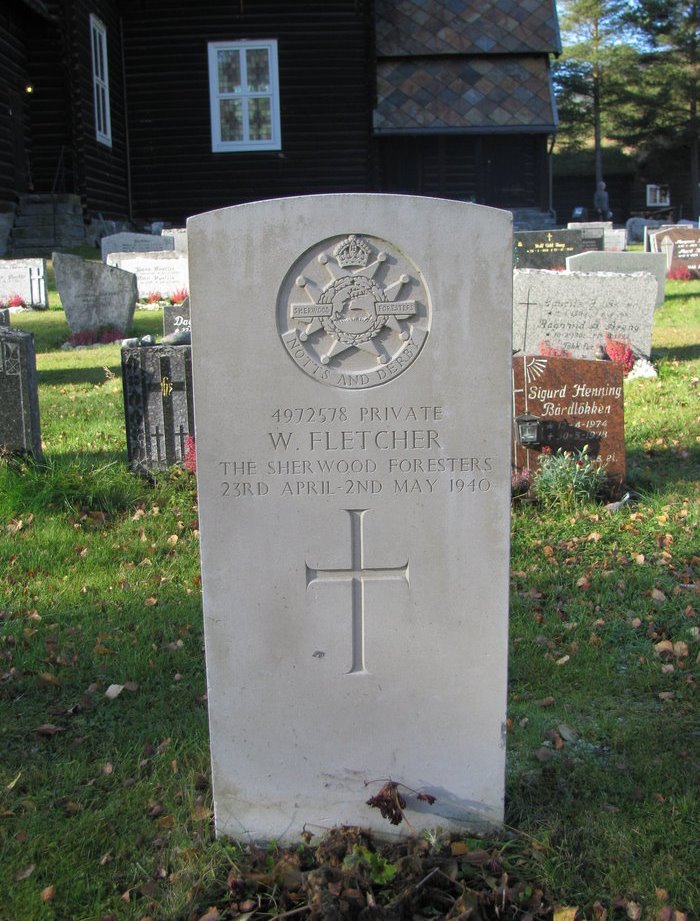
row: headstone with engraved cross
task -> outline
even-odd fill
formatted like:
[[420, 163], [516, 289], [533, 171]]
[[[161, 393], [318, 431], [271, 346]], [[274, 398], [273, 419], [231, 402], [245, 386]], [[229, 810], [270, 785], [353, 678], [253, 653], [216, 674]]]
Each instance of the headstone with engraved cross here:
[[146, 473], [150, 470], [161, 469], [184, 462], [188, 436], [194, 437], [194, 425], [192, 391], [191, 350], [189, 345], [122, 348], [122, 374], [126, 427], [127, 452], [130, 468], [136, 472]]
[[6, 327], [0, 325], [0, 453], [32, 455], [37, 459], [42, 458], [35, 348], [33, 334]]
[[[322, 195], [242, 205], [189, 219], [188, 228], [192, 300], [197, 319], [193, 327], [198, 482], [216, 831], [239, 837], [293, 839], [307, 826], [360, 825], [394, 835], [427, 828], [484, 829], [502, 822], [507, 639], [510, 449], [511, 214], [470, 204], [394, 195]], [[404, 785], [406, 825], [392, 826], [366, 802], [388, 779]]]

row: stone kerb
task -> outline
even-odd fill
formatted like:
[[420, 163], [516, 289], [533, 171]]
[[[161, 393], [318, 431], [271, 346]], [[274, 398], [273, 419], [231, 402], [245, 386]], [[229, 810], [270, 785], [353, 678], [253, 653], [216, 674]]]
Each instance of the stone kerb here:
[[125, 335], [131, 328], [138, 294], [135, 275], [120, 269], [97, 262], [84, 260], [76, 256], [54, 252], [53, 259], [57, 288], [71, 332], [75, 334], [85, 331], [96, 331], [110, 327]]
[[657, 289], [656, 306], [660, 307], [664, 303], [665, 295], [666, 269], [666, 256], [662, 253], [628, 252], [615, 253], [611, 252], [589, 252], [568, 257], [566, 261], [567, 272], [617, 272], [625, 274], [637, 272], [650, 272], [657, 278]]
[[594, 359], [602, 357], [606, 334], [615, 339], [628, 342], [637, 356], [650, 357], [653, 315], [658, 294], [657, 277], [645, 272], [627, 274], [613, 273], [556, 272], [543, 270], [515, 270], [514, 275], [513, 304], [513, 353], [542, 354], [544, 344], [567, 353], [569, 357]]
[[[510, 485], [510, 335], [512, 263], [511, 214], [465, 203], [408, 196], [345, 194], [257, 202], [192, 218], [188, 221], [199, 495], [213, 783], [217, 833], [248, 839], [296, 840], [304, 826], [360, 825], [385, 835], [407, 834], [406, 826], [392, 826], [365, 803], [387, 777], [436, 796], [433, 804], [408, 796], [406, 813], [413, 829], [490, 828], [502, 822], [503, 802]], [[449, 675], [449, 694], [435, 693], [437, 675]]]

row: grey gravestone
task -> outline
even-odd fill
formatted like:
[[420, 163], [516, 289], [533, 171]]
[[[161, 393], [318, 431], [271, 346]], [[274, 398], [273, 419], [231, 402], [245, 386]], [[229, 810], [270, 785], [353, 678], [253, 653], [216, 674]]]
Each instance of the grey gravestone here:
[[86, 261], [76, 256], [54, 252], [53, 259], [57, 289], [72, 333], [110, 328], [125, 334], [131, 329], [137, 296], [136, 279], [132, 274], [94, 261]]
[[161, 232], [163, 237], [172, 239], [174, 251], [180, 253], [187, 255], [188, 251], [187, 231], [186, 228], [168, 228], [170, 229], [165, 229]]
[[513, 307], [513, 352], [536, 355], [546, 353], [548, 347], [564, 351], [572, 358], [600, 358], [607, 333], [613, 339], [629, 342], [636, 356], [650, 356], [653, 318], [658, 288], [656, 277], [644, 272], [627, 274], [540, 271], [536, 270], [517, 270], [514, 274]]
[[191, 326], [190, 311], [190, 302], [189, 298], [185, 298], [185, 300], [178, 304], [165, 304], [163, 308], [163, 335], [167, 336], [180, 331], [185, 330], [189, 331]]
[[171, 251], [175, 248], [172, 238], [166, 238], [158, 234], [144, 234], [128, 232], [122, 232], [103, 237], [100, 244], [102, 260], [106, 261], [108, 256], [112, 253], [133, 252]]
[[625, 252], [617, 253], [613, 252], [597, 253], [590, 252], [575, 255], [567, 258], [566, 265], [567, 271], [574, 272], [607, 272], [622, 273], [649, 272], [655, 275], [657, 282], [657, 291], [656, 306], [661, 306], [665, 300], [666, 260], [664, 254], [640, 252]]
[[45, 310], [48, 306], [46, 286], [46, 261], [41, 258], [22, 259], [0, 260], [0, 302], [6, 301], [10, 296], [17, 295], [22, 297], [28, 307], [32, 307]]
[[168, 297], [177, 291], [188, 290], [189, 285], [187, 256], [176, 252], [146, 254], [132, 253], [113, 253], [108, 256], [107, 263], [133, 273], [137, 277], [138, 297], [147, 297], [155, 292], [164, 297]]
[[33, 455], [37, 460], [42, 458], [35, 348], [33, 334], [0, 326], [0, 448], [4, 453]]
[[0, 326], [10, 326], [10, 313], [9, 309], [5, 308], [0, 308]]
[[122, 348], [122, 375], [126, 428], [127, 451], [130, 468], [136, 472], [146, 473], [150, 470], [161, 469], [184, 462], [188, 436], [194, 437], [194, 425], [192, 387], [192, 363], [190, 346], [160, 346]]
[[564, 269], [566, 257], [584, 251], [603, 249], [603, 237], [600, 231], [591, 231], [587, 234], [582, 230], [543, 230], [517, 232], [513, 235], [514, 245], [514, 267], [519, 268]]
[[413, 829], [489, 827], [502, 822], [507, 641], [510, 424], [511, 214], [476, 205], [410, 196], [345, 194], [256, 202], [196, 217], [188, 222], [192, 288], [199, 499], [214, 796], [217, 832], [239, 837], [293, 839], [310, 826], [361, 825], [390, 834], [409, 833], [389, 824], [365, 802], [389, 778], [437, 797], [433, 805], [407, 793], [406, 813]]

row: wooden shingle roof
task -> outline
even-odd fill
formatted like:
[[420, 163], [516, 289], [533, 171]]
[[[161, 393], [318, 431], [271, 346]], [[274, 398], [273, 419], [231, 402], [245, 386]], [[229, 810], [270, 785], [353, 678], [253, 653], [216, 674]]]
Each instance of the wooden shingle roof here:
[[490, 58], [444, 58], [379, 61], [377, 67], [378, 102], [374, 114], [374, 128], [376, 133], [412, 133], [454, 131], [466, 133], [522, 131], [548, 133], [554, 130], [557, 120], [546, 57], [514, 56]]
[[376, 0], [376, 48], [379, 57], [447, 54], [495, 54], [560, 53], [561, 47], [554, 0]]

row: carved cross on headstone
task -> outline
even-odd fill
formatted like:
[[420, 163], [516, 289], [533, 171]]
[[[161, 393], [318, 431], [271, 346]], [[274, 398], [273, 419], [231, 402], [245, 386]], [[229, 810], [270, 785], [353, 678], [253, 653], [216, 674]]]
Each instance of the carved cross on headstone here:
[[364, 544], [363, 519], [368, 509], [344, 509], [349, 513], [351, 524], [351, 564], [349, 569], [321, 569], [311, 568], [306, 563], [306, 589], [315, 582], [350, 582], [352, 586], [352, 666], [347, 674], [368, 673], [365, 664], [365, 654], [364, 617], [365, 613], [364, 586], [367, 581], [405, 580], [409, 584], [409, 566], [408, 561], [401, 566], [380, 568], [366, 567], [364, 560]]

